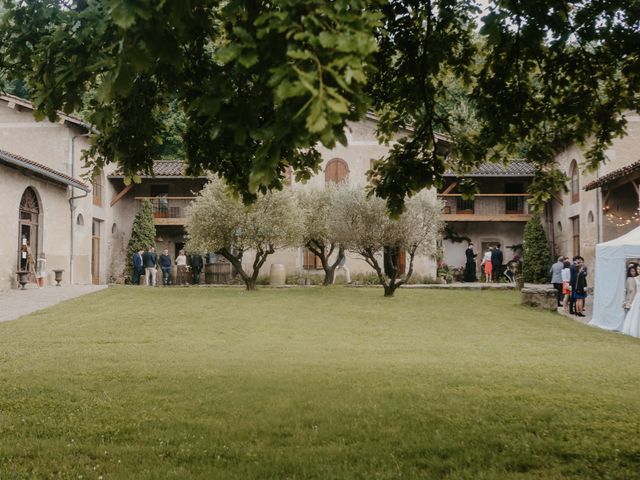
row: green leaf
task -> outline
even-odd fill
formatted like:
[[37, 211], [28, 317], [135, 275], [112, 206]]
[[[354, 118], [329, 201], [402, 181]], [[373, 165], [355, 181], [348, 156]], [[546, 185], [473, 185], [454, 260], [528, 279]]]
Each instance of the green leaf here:
[[335, 100], [329, 99], [327, 102], [327, 106], [332, 110], [337, 113], [341, 113], [345, 114], [349, 112], [347, 103]]
[[110, 13], [113, 19], [114, 23], [118, 26], [123, 29], [128, 29], [136, 22], [135, 8], [131, 7], [125, 1], [120, 1], [111, 8]]
[[230, 62], [238, 57], [242, 52], [241, 47], [237, 44], [231, 44], [222, 48], [216, 52], [214, 56], [215, 60], [224, 65], [228, 64]]
[[258, 56], [255, 50], [245, 50], [241, 54], [238, 59], [239, 63], [246, 68], [250, 68], [258, 62]]

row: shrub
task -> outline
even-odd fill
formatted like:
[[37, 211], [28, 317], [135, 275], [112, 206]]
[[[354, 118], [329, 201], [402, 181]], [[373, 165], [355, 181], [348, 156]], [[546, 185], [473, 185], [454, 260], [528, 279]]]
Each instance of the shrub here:
[[525, 282], [534, 283], [547, 283], [549, 280], [549, 269], [551, 262], [551, 254], [545, 233], [540, 220], [540, 216], [536, 213], [531, 218], [525, 226], [524, 235], [523, 261], [522, 270]]

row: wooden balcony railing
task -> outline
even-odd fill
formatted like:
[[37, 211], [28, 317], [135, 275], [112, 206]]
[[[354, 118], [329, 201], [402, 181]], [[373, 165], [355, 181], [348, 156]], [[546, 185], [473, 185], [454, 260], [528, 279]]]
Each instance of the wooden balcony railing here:
[[531, 217], [527, 202], [528, 194], [476, 194], [474, 200], [467, 200], [463, 199], [461, 194], [439, 194], [438, 197], [444, 204], [442, 213], [445, 221], [526, 221]]
[[159, 196], [157, 197], [135, 197], [137, 208], [140, 209], [143, 201], [147, 200], [151, 202], [153, 209], [153, 217], [155, 225], [184, 225], [186, 216], [185, 211], [186, 207], [194, 200], [194, 197], [173, 197]]

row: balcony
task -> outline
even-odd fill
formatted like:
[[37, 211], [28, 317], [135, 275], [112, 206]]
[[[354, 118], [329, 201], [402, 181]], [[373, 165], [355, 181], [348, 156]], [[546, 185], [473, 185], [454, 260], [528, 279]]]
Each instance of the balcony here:
[[153, 217], [155, 225], [184, 225], [186, 220], [185, 209], [194, 199], [194, 197], [172, 197], [160, 196], [158, 197], [135, 197], [136, 205], [139, 210], [142, 206], [142, 202], [146, 200], [151, 202], [153, 209]]
[[527, 222], [531, 217], [527, 200], [528, 194], [476, 194], [474, 200], [464, 200], [460, 194], [441, 194], [437, 196], [444, 204], [442, 217], [446, 222], [459, 221], [494, 221]]

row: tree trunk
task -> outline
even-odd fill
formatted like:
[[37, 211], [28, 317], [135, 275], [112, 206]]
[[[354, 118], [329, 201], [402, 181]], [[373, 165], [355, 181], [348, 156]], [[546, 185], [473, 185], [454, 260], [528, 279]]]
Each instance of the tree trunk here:
[[310, 240], [305, 246], [320, 259], [325, 275], [323, 282], [323, 286], [332, 285], [335, 277], [335, 271], [341, 260], [344, 256], [344, 247], [339, 247], [336, 261], [332, 264], [329, 263], [329, 258], [334, 251], [336, 245], [332, 244], [327, 252], [327, 248], [323, 242], [315, 240]]
[[333, 268], [324, 268], [325, 273], [325, 277], [323, 282], [323, 286], [328, 286], [333, 284], [334, 277], [335, 273], [335, 267]]
[[371, 251], [371, 249], [367, 249], [367, 250], [359, 252], [360, 255], [364, 257], [365, 261], [375, 270], [379, 280], [379, 283], [383, 286], [384, 290], [384, 297], [393, 297], [395, 291], [397, 287], [395, 284], [395, 275], [390, 278], [386, 277], [386, 276], [383, 270], [380, 266], [375, 256], [375, 252]]
[[245, 272], [242, 266], [242, 262], [241, 261], [243, 253], [241, 252], [239, 256], [233, 255], [230, 251], [225, 248], [217, 252], [229, 261], [233, 266], [236, 271], [240, 276], [244, 283], [247, 291], [256, 291], [256, 280]]

